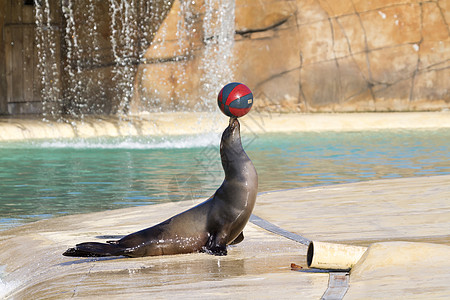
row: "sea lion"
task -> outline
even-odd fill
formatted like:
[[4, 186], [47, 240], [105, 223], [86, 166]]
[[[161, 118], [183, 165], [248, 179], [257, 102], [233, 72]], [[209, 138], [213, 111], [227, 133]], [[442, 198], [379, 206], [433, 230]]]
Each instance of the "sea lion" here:
[[231, 118], [228, 126], [224, 131], [221, 138], [220, 151], [222, 164], [225, 174], [225, 178], [222, 184], [209, 199], [194, 207], [152, 227], [130, 234], [116, 241], [110, 241], [106, 243], [92, 242], [77, 244], [74, 248], [70, 248], [62, 254], [66, 256], [85, 257], [118, 256], [136, 257], [177, 254], [199, 252], [204, 252], [216, 255], [227, 255], [227, 245], [239, 243], [243, 240], [243, 230], [250, 217], [256, 201], [258, 182], [257, 173], [251, 161], [242, 147], [240, 133], [240, 125], [237, 118]]

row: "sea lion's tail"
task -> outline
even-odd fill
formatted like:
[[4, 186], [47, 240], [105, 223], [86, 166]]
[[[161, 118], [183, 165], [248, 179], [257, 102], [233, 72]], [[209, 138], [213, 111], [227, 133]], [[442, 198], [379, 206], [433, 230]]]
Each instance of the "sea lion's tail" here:
[[70, 248], [63, 253], [64, 256], [81, 257], [98, 257], [113, 256], [117, 256], [124, 255], [125, 250], [126, 249], [117, 244], [111, 243], [88, 242], [84, 243], [78, 244], [73, 248]]

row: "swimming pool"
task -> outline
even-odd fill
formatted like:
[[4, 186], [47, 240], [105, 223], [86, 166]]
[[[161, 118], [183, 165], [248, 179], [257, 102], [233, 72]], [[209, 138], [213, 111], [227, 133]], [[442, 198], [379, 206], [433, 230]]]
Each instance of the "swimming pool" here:
[[[61, 215], [89, 212], [172, 201], [187, 200], [211, 195], [224, 179], [219, 152], [220, 135], [215, 134], [205, 134], [194, 136], [174, 136], [166, 138], [145, 137], [123, 138], [109, 138], [33, 141], [0, 143], [0, 231], [29, 222]], [[450, 130], [394, 130], [343, 132], [313, 132], [282, 134], [246, 134], [243, 138], [243, 145], [259, 173], [259, 192], [264, 191], [333, 184], [385, 178], [423, 176], [450, 174]]]

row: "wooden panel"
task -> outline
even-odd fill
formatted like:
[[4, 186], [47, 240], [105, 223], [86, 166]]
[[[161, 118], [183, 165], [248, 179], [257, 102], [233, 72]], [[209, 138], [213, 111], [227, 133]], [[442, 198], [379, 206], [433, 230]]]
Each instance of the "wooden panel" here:
[[23, 83], [23, 28], [20, 26], [15, 26], [11, 28], [12, 36], [12, 92], [14, 96], [14, 102], [24, 102]]
[[12, 23], [12, 9], [13, 1], [11, 0], [6, 0], [6, 13], [7, 11], [5, 18], [5, 23]]
[[34, 31], [35, 27], [33, 25], [23, 26], [23, 85], [24, 101], [31, 101], [35, 100], [33, 93], [34, 69], [37, 68], [37, 63], [34, 62]]
[[8, 11], [11, 13], [7, 13], [7, 23], [18, 24], [18, 23], [22, 23], [22, 8], [23, 4], [21, 0], [7, 0], [9, 3], [10, 1], [9, 6], [10, 10]]
[[[22, 8], [22, 23], [30, 24], [34, 24], [34, 6], [30, 5], [23, 5]], [[22, 2], [21, 0], [20, 2]]]
[[13, 97], [12, 90], [12, 44], [11, 46], [12, 40], [11, 31], [10, 27], [6, 26], [4, 28], [5, 53], [6, 75], [6, 79], [7, 87], [6, 85], [7, 95], [7, 102], [11, 102]]
[[7, 102], [19, 102], [34, 101], [40, 99], [40, 97], [36, 98], [33, 86], [36, 79], [39, 83], [39, 76], [35, 77], [36, 73], [37, 63], [35, 52], [37, 52], [34, 40], [34, 25], [9, 25], [5, 27], [5, 51], [6, 65], [7, 87]]
[[[28, 102], [42, 101], [42, 97], [41, 93], [43, 85], [41, 81], [41, 75], [38, 68], [39, 60], [39, 54], [35, 39], [36, 29], [34, 11], [35, 7], [30, 5], [24, 5], [22, 0], [6, 0], [7, 15], [4, 30], [5, 51], [7, 91], [6, 92], [7, 103]], [[60, 23], [60, 0], [49, 0], [50, 5], [52, 28], [46, 28], [48, 34], [54, 34], [54, 41], [45, 41], [54, 43], [56, 48], [53, 55], [48, 55], [47, 60], [44, 67], [49, 73], [59, 77], [60, 75], [60, 37], [59, 26], [54, 25]], [[59, 92], [61, 85], [59, 78], [56, 81], [52, 81], [47, 84], [58, 84]], [[57, 65], [57, 70], [51, 67]], [[61, 95], [53, 95], [53, 97], [57, 97]]]

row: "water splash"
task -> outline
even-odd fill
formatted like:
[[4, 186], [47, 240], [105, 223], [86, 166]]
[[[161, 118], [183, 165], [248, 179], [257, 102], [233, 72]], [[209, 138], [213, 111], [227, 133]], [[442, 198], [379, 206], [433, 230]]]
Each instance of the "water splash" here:
[[6, 270], [6, 266], [0, 265], [0, 299], [6, 299], [6, 297], [20, 285], [17, 281], [9, 282], [4, 281], [3, 277], [5, 277], [6, 273], [5, 268]]
[[133, 94], [133, 80], [136, 70], [136, 66], [140, 58], [134, 43], [137, 39], [137, 31], [139, 30], [136, 26], [136, 9], [133, 5], [136, 1], [118, 0], [110, 0], [111, 28], [111, 33], [110, 37], [114, 59], [113, 78], [113, 82], [116, 84], [117, 90], [121, 95], [118, 110], [119, 114], [127, 112], [129, 104]]
[[40, 85], [42, 98], [43, 114], [44, 119], [61, 115], [61, 109], [62, 105], [61, 96], [59, 63], [56, 59], [58, 50], [56, 37], [58, 31], [58, 27], [53, 25], [55, 21], [52, 17], [49, 1], [45, 0], [46, 1], [36, 1], [35, 17], [36, 29], [36, 33], [35, 37], [38, 57], [38, 70], [40, 77]]
[[105, 77], [105, 72], [100, 70], [103, 66], [104, 62], [103, 53], [101, 42], [102, 38], [99, 26], [101, 9], [95, 0], [88, 0], [83, 10], [76, 2], [66, 0], [62, 2], [62, 10], [65, 23], [63, 27], [65, 28], [64, 41], [65, 48], [64, 71], [64, 78], [65, 86], [64, 93], [65, 113], [76, 118], [81, 118], [87, 113], [96, 114], [103, 112], [108, 109], [106, 105], [108, 97], [107, 93], [104, 87]]
[[201, 80], [204, 93], [202, 93], [202, 101], [207, 104], [210, 99], [216, 99], [218, 91], [226, 84], [233, 80], [233, 70], [231, 62], [232, 56], [232, 50], [234, 45], [235, 23], [235, 2], [223, 0], [205, 0], [205, 5], [206, 11], [203, 24], [204, 34], [205, 50], [203, 55], [201, 69], [205, 72]]
[[82, 79], [81, 60], [83, 56], [83, 49], [78, 41], [79, 37], [78, 29], [79, 25], [76, 24], [73, 3], [66, 0], [62, 2], [62, 11], [66, 22], [64, 39], [66, 46], [66, 59], [64, 69], [67, 75], [66, 83], [67, 87], [63, 96], [66, 100], [67, 105], [66, 109], [68, 114], [74, 117], [80, 117], [82, 109], [87, 107], [87, 103], [82, 95], [83, 85]]

